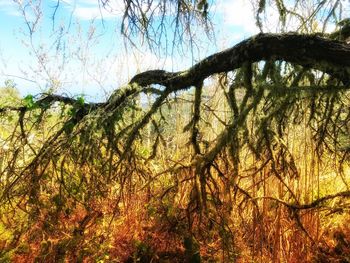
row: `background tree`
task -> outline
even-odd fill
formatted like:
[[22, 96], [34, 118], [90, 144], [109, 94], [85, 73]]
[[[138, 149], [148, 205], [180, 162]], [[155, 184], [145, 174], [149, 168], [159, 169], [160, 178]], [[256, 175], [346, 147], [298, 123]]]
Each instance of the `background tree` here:
[[[172, 72], [156, 69], [136, 74], [128, 84], [116, 90], [104, 103], [89, 103], [82, 97], [72, 98], [51, 94], [28, 96], [18, 106], [2, 106], [0, 111], [4, 116], [18, 112], [11, 135], [4, 139], [13, 149], [5, 154], [6, 161], [2, 168], [1, 208], [3, 212], [3, 225], [13, 230], [11, 240], [3, 245], [2, 257], [10, 257], [11, 250], [20, 258], [20, 244], [25, 244], [24, 257], [29, 257], [27, 250], [39, 260], [77, 260], [85, 258], [104, 259], [115, 257], [119, 260], [140, 260], [146, 262], [175, 254], [178, 261], [196, 262], [209, 259], [225, 262], [244, 260], [279, 261], [346, 260], [349, 229], [341, 224], [334, 233], [334, 246], [328, 245], [326, 220], [346, 220], [349, 203], [349, 83], [350, 47], [347, 43], [347, 20], [343, 20], [342, 13], [345, 4], [341, 1], [298, 1], [292, 4], [281, 1], [257, 1], [256, 18], [261, 32], [265, 32], [269, 22], [263, 19], [264, 14], [277, 10], [280, 23], [279, 33], [260, 33], [228, 49], [205, 58], [184, 71]], [[145, 2], [125, 1], [121, 31], [131, 39], [133, 33], [141, 33], [150, 45], [163, 43], [161, 32], [173, 30], [175, 39], [187, 33], [190, 40], [192, 19], [206, 26], [210, 17], [210, 3], [205, 1]], [[123, 238], [133, 244], [123, 251], [118, 244]], [[297, 32], [285, 33], [290, 22]], [[102, 7], [108, 8], [112, 1], [101, 1]], [[13, 226], [8, 218], [22, 223]], [[173, 243], [172, 247], [164, 241], [170, 237]], [[335, 185], [330, 187], [329, 178], [334, 179]], [[332, 32], [327, 30], [329, 24], [334, 28]]]

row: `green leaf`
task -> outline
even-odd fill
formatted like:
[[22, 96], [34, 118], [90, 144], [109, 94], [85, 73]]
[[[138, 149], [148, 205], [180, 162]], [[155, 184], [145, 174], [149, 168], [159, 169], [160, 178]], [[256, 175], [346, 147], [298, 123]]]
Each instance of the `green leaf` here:
[[84, 106], [85, 102], [85, 100], [83, 96], [79, 96], [77, 99], [77, 104], [80, 106]]
[[30, 94], [26, 96], [23, 100], [24, 106], [28, 108], [27, 109], [31, 110], [32, 109], [36, 108], [37, 106], [36, 101], [35, 103], [33, 95]]

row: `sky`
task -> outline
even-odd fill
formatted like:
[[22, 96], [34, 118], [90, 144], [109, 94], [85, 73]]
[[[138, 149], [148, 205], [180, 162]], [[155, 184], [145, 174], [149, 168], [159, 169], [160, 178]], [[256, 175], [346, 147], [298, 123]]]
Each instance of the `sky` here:
[[[116, 57], [118, 48], [121, 44], [119, 38], [115, 32], [115, 26], [118, 16], [102, 11], [104, 20], [102, 25], [100, 9], [95, 1], [61, 1], [53, 22], [52, 18], [57, 2], [52, 0], [42, 1], [42, 18], [39, 22], [38, 26], [31, 39], [24, 17], [17, 5], [10, 0], [0, 0], [0, 23], [6, 26], [0, 27], [0, 33], [2, 37], [0, 41], [0, 83], [7, 79], [13, 79], [22, 94], [45, 92], [48, 88], [49, 79], [56, 79], [63, 82], [55, 86], [59, 86], [58, 93], [67, 93], [68, 95], [85, 94], [92, 96], [101, 96], [101, 89], [97, 86], [106, 84], [106, 89], [112, 89], [111, 85], [116, 79], [106, 80], [106, 76], [111, 67], [115, 67]], [[34, 21], [35, 13], [28, 7], [27, 12], [30, 23]], [[103, 70], [104, 76], [97, 76], [97, 70]], [[116, 76], [116, 72], [109, 73]], [[94, 24], [90, 21], [95, 18]], [[97, 67], [92, 69], [92, 64]]]
[[[52, 17], [58, 0], [42, 0], [42, 15], [32, 39], [29, 36], [29, 31], [24, 19], [31, 23], [35, 17], [35, 10], [26, 8], [26, 18], [21, 11], [18, 4], [10, 0], [0, 0], [0, 24], [5, 26], [0, 27], [0, 82], [1, 86], [8, 78], [15, 82], [22, 95], [44, 92], [50, 89], [58, 93], [66, 94], [70, 96], [83, 94], [89, 96], [94, 100], [100, 100], [108, 96], [113, 90], [126, 83], [132, 76], [138, 72], [150, 69], [183, 70], [199, 60], [211, 54], [229, 46], [257, 32], [252, 13], [252, 7], [248, 1], [236, 0], [231, 6], [223, 2], [211, 8], [213, 14], [224, 11], [214, 23], [225, 23], [225, 28], [216, 25], [215, 36], [220, 37], [221, 41], [202, 43], [194, 57], [189, 50], [184, 50], [185, 54], [170, 56], [155, 54], [143, 47], [138, 46], [138, 50], [127, 45], [121, 35], [119, 26], [122, 16], [122, 7], [116, 5], [112, 6], [107, 10], [101, 9], [97, 0], [61, 0], [53, 22]], [[58, 44], [57, 37], [59, 30], [66, 32]], [[52, 79], [57, 79], [57, 83], [52, 84]]]
[[[127, 82], [135, 74], [142, 71], [152, 69], [165, 69], [171, 71], [184, 70], [200, 60], [213, 53], [229, 47], [259, 32], [256, 24], [253, 7], [250, 0], [226, 0], [214, 1], [210, 9], [212, 17], [215, 39], [211, 41], [204, 38], [193, 51], [186, 49], [179, 53], [175, 52], [172, 56], [151, 52], [146, 45], [142, 46], [138, 44], [136, 49], [127, 43], [120, 33], [120, 22], [122, 18], [122, 7], [116, 4], [109, 6], [106, 10], [100, 7], [98, 0], [60, 0], [54, 19], [52, 19], [58, 0], [41, 0], [41, 8], [37, 10], [25, 7], [25, 16], [18, 3], [23, 3], [29, 0], [0, 0], [0, 36], [0, 86], [8, 79], [13, 80], [22, 95], [51, 91], [70, 96], [85, 95], [89, 100], [100, 101], [106, 99], [111, 92]], [[266, 15], [271, 27], [269, 31], [273, 32], [278, 25], [278, 15], [276, 11]], [[29, 29], [39, 11], [43, 12], [31, 39]], [[122, 1], [111, 0], [111, 3], [121, 3]], [[36, 4], [39, 0], [31, 0]], [[198, 36], [204, 32], [197, 32]]]

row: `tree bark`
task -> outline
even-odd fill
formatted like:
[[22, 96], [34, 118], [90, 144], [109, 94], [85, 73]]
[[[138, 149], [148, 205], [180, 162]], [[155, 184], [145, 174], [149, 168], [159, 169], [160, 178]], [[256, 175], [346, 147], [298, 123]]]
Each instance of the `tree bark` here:
[[184, 89], [191, 86], [195, 86], [206, 78], [214, 74], [231, 71], [240, 67], [247, 62], [251, 63], [265, 60], [281, 60], [320, 70], [336, 76], [348, 84], [350, 69], [350, 45], [340, 41], [324, 38], [318, 35], [303, 35], [295, 33], [289, 33], [287, 34], [259, 34], [241, 42], [233, 47], [218, 53], [212, 55], [204, 59], [187, 70], [174, 73], [161, 70], [152, 70], [141, 73], [132, 78], [131, 83], [136, 83], [142, 86], [154, 84], [158, 84], [170, 87], [174, 91]]

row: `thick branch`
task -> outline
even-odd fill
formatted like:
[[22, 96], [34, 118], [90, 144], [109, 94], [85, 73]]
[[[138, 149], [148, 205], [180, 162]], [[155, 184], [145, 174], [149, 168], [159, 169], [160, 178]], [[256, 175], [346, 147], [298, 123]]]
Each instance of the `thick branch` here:
[[[7, 106], [0, 108], [0, 113], [2, 113], [8, 111], [12, 111], [25, 112], [34, 108], [48, 108], [57, 102], [61, 102], [68, 105], [73, 105], [80, 104], [80, 102], [76, 99], [59, 95], [53, 94], [43, 94], [43, 96], [39, 99], [35, 101], [34, 100], [35, 106], [36, 107], [21, 106], [15, 107], [11, 106]], [[87, 112], [96, 109], [105, 104], [103, 103], [83, 103], [83, 105], [79, 105]]]
[[218, 73], [231, 71], [241, 67], [246, 62], [255, 62], [272, 59], [295, 63], [317, 69], [334, 74], [347, 80], [350, 69], [350, 46], [343, 42], [328, 39], [315, 35], [302, 35], [293, 33], [287, 34], [259, 34], [244, 41], [231, 48], [210, 56], [195, 65], [186, 71], [172, 73], [161, 70], [153, 70], [141, 73], [135, 76], [130, 83], [137, 83], [142, 86], [157, 84], [171, 86], [174, 91], [186, 88], [195, 85], [211, 75]]
[[[251, 63], [263, 60], [281, 60], [321, 70], [328, 73], [332, 74], [341, 79], [347, 84], [350, 79], [349, 75], [350, 69], [350, 45], [340, 41], [323, 38], [317, 35], [302, 35], [294, 33], [287, 34], [259, 34], [241, 42], [233, 47], [218, 53], [212, 55], [206, 58], [185, 71], [177, 72], [167, 72], [163, 70], [152, 70], [141, 73], [133, 77], [129, 83], [131, 88], [124, 92], [118, 99], [117, 103], [112, 103], [110, 98], [108, 105], [119, 104], [131, 94], [138, 91], [137, 85], [144, 87], [154, 84], [158, 84], [169, 87], [171, 92], [187, 88], [191, 86], [195, 86], [211, 75], [223, 72], [228, 72], [241, 67], [247, 62]], [[48, 95], [36, 102], [39, 105], [51, 104], [56, 101], [72, 104], [76, 103], [75, 99], [70, 98], [58, 95]], [[0, 113], [7, 110], [18, 111], [26, 110], [26, 107], [7, 107], [5, 108], [0, 108]], [[84, 108], [95, 109], [106, 104], [102, 103], [90, 103], [84, 105]], [[163, 93], [160, 90], [156, 93]], [[147, 88], [147, 92], [152, 91]]]

